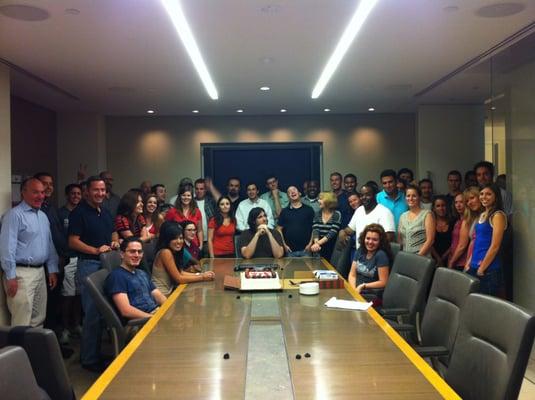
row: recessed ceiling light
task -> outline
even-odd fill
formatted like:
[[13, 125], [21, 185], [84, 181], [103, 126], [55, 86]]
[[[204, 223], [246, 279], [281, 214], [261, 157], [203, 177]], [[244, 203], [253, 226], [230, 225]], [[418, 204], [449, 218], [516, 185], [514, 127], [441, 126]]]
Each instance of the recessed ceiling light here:
[[274, 58], [270, 57], [261, 57], [260, 60], [261, 63], [266, 64], [270, 64], [274, 62]]
[[11, 5], [5, 5], [0, 7], [0, 13], [7, 17], [18, 20], [35, 22], [36, 21], [42, 21], [48, 19], [50, 16], [49, 12], [45, 9], [33, 6], [18, 4], [13, 4]]
[[199, 110], [192, 110], [192, 113], [196, 113], [195, 114], [199, 113]]
[[493, 106], [491, 108], [492, 111], [496, 110], [496, 108], [497, 107]]
[[319, 78], [312, 92], [311, 98], [315, 99], [318, 98], [331, 78], [354, 39], [363, 25], [366, 19], [378, 1], [379, 0], [361, 0], [354, 14], [334, 50]]
[[71, 15], [78, 15], [80, 14], [80, 10], [79, 10], [75, 8], [67, 8], [66, 10], [65, 8], [65, 13]]
[[236, 112], [239, 113], [243, 113], [243, 109], [237, 109]]
[[267, 86], [264, 86], [260, 87], [260, 90], [263, 91], [269, 91], [270, 89], [271, 88]]
[[374, 112], [375, 110], [375, 108], [373, 107], [369, 107], [368, 110], [370, 112]]
[[287, 112], [287, 110], [285, 109], [281, 109], [280, 112], [283, 113]]
[[328, 108], [326, 108], [322, 111], [326, 112], [330, 112], [332, 110]]
[[154, 114], [155, 112], [156, 111], [149, 109], [151, 110], [147, 110], [147, 113], [150, 114]]
[[218, 92], [207, 68], [185, 16], [182, 9], [179, 1], [167, 0], [160, 0], [172, 21], [178, 34], [181, 39], [204, 86], [211, 99], [215, 100], [218, 99]]

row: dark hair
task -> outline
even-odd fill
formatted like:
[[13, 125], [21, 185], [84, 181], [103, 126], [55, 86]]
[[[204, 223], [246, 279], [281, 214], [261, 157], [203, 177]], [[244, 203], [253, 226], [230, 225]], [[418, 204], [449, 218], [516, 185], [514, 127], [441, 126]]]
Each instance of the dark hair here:
[[181, 199], [181, 195], [187, 192], [190, 192], [192, 197], [190, 205], [190, 208], [192, 212], [196, 209], [198, 208], [194, 196], [193, 190], [186, 186], [183, 186], [179, 188], [179, 189], [175, 203], [175, 208], [182, 214], [184, 214], [184, 210], [182, 206]]
[[163, 249], [169, 249], [173, 255], [174, 260], [177, 267], [182, 268], [183, 266], [183, 257], [184, 245], [181, 250], [175, 253], [170, 247], [170, 242], [174, 240], [183, 235], [183, 231], [182, 227], [178, 222], [174, 221], [165, 221], [161, 226], [157, 243], [155, 248], [156, 253]]
[[155, 198], [157, 206], [153, 214], [155, 214], [159, 213], [159, 208], [156, 194], [152, 192], [148, 194], [143, 198], [143, 215], [146, 216], [148, 215], [148, 212], [146, 207], [149, 199], [151, 198]]
[[475, 178], [476, 174], [474, 170], [469, 170], [467, 171], [466, 172], [464, 176], [464, 180], [465, 182], [470, 179], [468, 178], [471, 176], [473, 176], [475, 180]]
[[187, 226], [190, 225], [194, 225], [196, 227], [196, 223], [190, 220], [185, 220], [181, 222], [180, 223], [180, 224], [182, 228], [183, 232], [185, 231]]
[[37, 180], [40, 184], [42, 184], [40, 180], [37, 178], [33, 177], [30, 177], [23, 179], [20, 185], [20, 190], [21, 192], [26, 189], [27, 185], [33, 180]]
[[462, 175], [461, 175], [460, 171], [456, 170], [450, 170], [452, 171], [448, 172], [447, 176], [449, 177], [450, 175], [454, 175], [458, 176], [459, 179], [462, 179]]
[[227, 181], [227, 186], [231, 180], [237, 180], [241, 185], [241, 181], [240, 178], [235, 176], [232, 176], [228, 178]]
[[419, 182], [419, 186], [420, 185], [423, 183], [430, 183], [431, 185], [431, 187], [433, 187], [433, 183], [431, 179], [425, 178], [423, 180], [422, 178]]
[[483, 186], [481, 190], [488, 188], [494, 193], [495, 197], [495, 201], [494, 205], [489, 211], [487, 215], [487, 219], [490, 219], [493, 215], [495, 213], [498, 211], [502, 211], [504, 210], [503, 203], [499, 186], [498, 186], [494, 183], [490, 184], [487, 184]]
[[253, 233], [255, 232], [257, 227], [256, 222], [256, 220], [261, 213], [265, 214], [265, 210], [263, 208], [259, 207], [255, 207], [250, 210], [247, 221], [249, 228], [250, 232]]
[[404, 167], [398, 171], [397, 175], [398, 179], [402, 173], [403, 174], [407, 173], [411, 176], [410, 181], [414, 180], [414, 174], [412, 170], [408, 168]]
[[446, 213], [445, 217], [448, 222], [448, 226], [451, 223], [452, 219], [451, 211], [449, 207], [448, 206], [448, 201], [446, 196], [444, 195], [437, 195], [433, 197], [431, 208], [432, 206], [432, 211], [435, 217], [435, 219], [438, 218], [434, 210], [436, 202], [440, 200], [443, 201], [446, 205]]
[[276, 174], [270, 173], [272, 174], [268, 174], [266, 177], [265, 181], [267, 182], [267, 180], [270, 180], [268, 179], [273, 178], [278, 181], [278, 178]]
[[128, 247], [129, 244], [135, 242], [136, 242], [142, 245], [142, 241], [137, 237], [135, 237], [131, 236], [124, 239], [123, 240], [120, 245], [120, 250], [124, 252]]
[[158, 184], [154, 184], [151, 188], [151, 192], [153, 193], [157, 193], [156, 192], [159, 187], [161, 187], [165, 188], [165, 185], [160, 183], [156, 183]]
[[330, 177], [337, 176], [342, 180], [342, 178], [343, 178], [341, 173], [334, 171], [336, 172], [332, 172], [330, 175]]
[[372, 189], [375, 195], [376, 194], [379, 192], [379, 187], [376, 181], [371, 180], [367, 182], [362, 186], [365, 186]]
[[367, 225], [364, 229], [360, 234], [358, 238], [359, 246], [364, 250], [366, 249], [365, 244], [365, 237], [368, 232], [373, 232], [379, 234], [380, 242], [378, 250], [383, 250], [387, 255], [391, 266], [393, 259], [393, 255], [390, 244], [388, 240], [388, 237], [382, 225], [375, 223]]
[[380, 175], [380, 179], [384, 178], [385, 177], [392, 177], [395, 179], [397, 179], [397, 175], [395, 171], [392, 169], [386, 169], [382, 171]]
[[360, 200], [360, 193], [356, 191], [351, 191], [353, 192], [348, 192], [347, 194], [347, 198], [352, 197], [350, 196], [356, 195]]
[[68, 196], [73, 188], [77, 188], [81, 190], [79, 191], [82, 191], [82, 188], [80, 184], [75, 183], [71, 183], [71, 184], [66, 185], [64, 191], [66, 196]]
[[205, 179], [203, 178], [198, 178], [200, 179], [196, 179], [194, 182], [194, 186], [198, 184], [205, 184]]
[[248, 182], [245, 187], [247, 189], [249, 186], [254, 185], [255, 185], [256, 189], [259, 190], [258, 187], [258, 185], [254, 182]]
[[91, 176], [86, 179], [87, 188], [89, 188], [91, 187], [93, 182], [104, 182], [103, 178], [102, 178], [99, 176]]
[[[463, 192], [461, 192], [453, 196], [453, 200], [451, 204], [451, 209], [449, 210], [453, 219], [456, 220], [462, 219], [463, 217], [463, 215], [459, 214], [455, 206], [455, 198], [458, 196], [462, 196], [463, 200], [463, 204], [464, 202], [464, 197]], [[466, 208], [466, 203], [465, 206]]]
[[[218, 200], [216, 205], [217, 205], [214, 215], [216, 226], [218, 228], [223, 224], [224, 220], [224, 218], [221, 212], [220, 208], [220, 204], [223, 199], [224, 199], [228, 200], [231, 205], [232, 203], [229, 197], [225, 195], [222, 195]], [[230, 210], [228, 214], [229, 219], [230, 217], [231, 223], [232, 223], [236, 224], [236, 219], [231, 210]]]
[[477, 169], [480, 168], [484, 168], [489, 170], [491, 174], [491, 177], [494, 177], [494, 173], [495, 171], [494, 166], [491, 162], [487, 161], [481, 161], [477, 163], [476, 163], [473, 168], [474, 173], [476, 173]]
[[134, 211], [141, 196], [140, 192], [130, 190], [124, 194], [120, 200], [117, 210], [117, 215], [121, 215], [126, 217], [130, 219]]
[[49, 177], [53, 179], [53, 178], [52, 174], [42, 171], [44, 172], [39, 172], [33, 175], [33, 177], [39, 180], [41, 180], [42, 177]]
[[421, 191], [419, 187], [413, 184], [408, 184], [406, 188], [406, 192], [410, 189], [415, 190], [421, 198], [422, 194]]
[[343, 178], [345, 180], [347, 178], [353, 178], [356, 182], [357, 180], [357, 179], [356, 175], [352, 173], [350, 173], [346, 174]]

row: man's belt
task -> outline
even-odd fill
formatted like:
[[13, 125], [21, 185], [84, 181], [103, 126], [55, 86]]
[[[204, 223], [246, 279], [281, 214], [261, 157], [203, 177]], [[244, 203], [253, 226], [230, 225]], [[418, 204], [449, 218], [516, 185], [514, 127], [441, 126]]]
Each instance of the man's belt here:
[[44, 266], [44, 264], [36, 264], [38, 265], [27, 264], [17, 263], [16, 265], [17, 267], [30, 268], [40, 268]]

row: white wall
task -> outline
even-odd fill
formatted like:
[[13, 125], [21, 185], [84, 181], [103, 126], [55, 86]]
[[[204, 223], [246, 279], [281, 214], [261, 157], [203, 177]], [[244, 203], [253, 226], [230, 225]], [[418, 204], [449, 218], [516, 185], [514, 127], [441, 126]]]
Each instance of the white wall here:
[[328, 187], [329, 172], [337, 170], [343, 174], [351, 172], [356, 174], [361, 184], [370, 179], [378, 180], [380, 171], [385, 168], [416, 167], [415, 118], [413, 114], [380, 114], [376, 115], [283, 116], [195, 117], [107, 117], [106, 122], [107, 148], [107, 163], [115, 178], [118, 193], [122, 192], [146, 179], [163, 183], [168, 187], [168, 192], [175, 192], [179, 178], [186, 176], [196, 179], [201, 173], [201, 143], [242, 142], [301, 142], [306, 141], [323, 142], [323, 186]]
[[418, 178], [429, 177], [433, 180], [436, 193], [447, 193], [447, 174], [450, 170], [457, 169], [463, 174], [477, 162], [484, 159], [484, 110], [482, 106], [466, 105], [423, 105], [418, 108], [417, 139], [418, 171]]

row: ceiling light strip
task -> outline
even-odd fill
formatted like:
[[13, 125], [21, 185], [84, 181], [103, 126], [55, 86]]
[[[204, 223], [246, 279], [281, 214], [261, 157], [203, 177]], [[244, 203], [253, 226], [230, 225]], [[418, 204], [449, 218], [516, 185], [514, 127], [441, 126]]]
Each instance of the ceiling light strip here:
[[323, 71], [312, 92], [312, 99], [318, 98], [321, 94], [342, 60], [354, 39], [363, 25], [365, 21], [378, 1], [379, 0], [361, 0], [354, 14], [339, 41], [333, 53], [327, 63]]
[[214, 100], [218, 100], [218, 92], [207, 68], [184, 14], [179, 0], [161, 0], [163, 6], [171, 19], [176, 30], [184, 45], [201, 80], [209, 96]]

